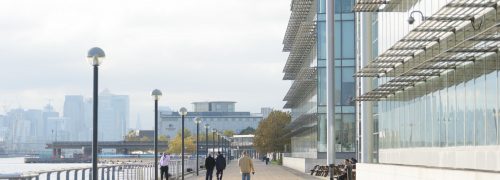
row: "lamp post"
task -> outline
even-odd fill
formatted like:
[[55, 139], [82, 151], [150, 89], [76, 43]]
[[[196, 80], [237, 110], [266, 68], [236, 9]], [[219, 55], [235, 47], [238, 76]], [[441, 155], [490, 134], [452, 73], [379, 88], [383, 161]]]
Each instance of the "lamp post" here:
[[87, 55], [87, 59], [91, 64], [93, 67], [93, 71], [94, 75], [93, 80], [93, 126], [92, 149], [92, 174], [93, 180], [97, 180], [98, 178], [98, 168], [97, 164], [98, 160], [97, 158], [98, 148], [97, 144], [98, 140], [98, 84], [98, 66], [101, 64], [105, 57], [105, 53], [102, 49], [97, 47], [93, 47], [88, 51]]
[[208, 148], [208, 134], [209, 124], [205, 124], [206, 138], [205, 137], [206, 142], [205, 145], [206, 143], [206, 148], [207, 156], [207, 158], [209, 153]]
[[220, 146], [221, 141], [221, 137], [220, 133], [217, 133], [217, 137], [218, 139], [217, 143], [218, 149], [217, 147], [218, 152], [221, 152], [221, 144]]
[[154, 179], [157, 179], [158, 175], [158, 152], [158, 101], [162, 95], [162, 93], [160, 90], [156, 89], [151, 92], [151, 96], [153, 97], [154, 101], [155, 110], [154, 133], [154, 162], [155, 166], [154, 171]]
[[198, 177], [199, 173], [199, 163], [198, 165], [199, 161], [199, 125], [201, 122], [201, 118], [197, 117], [194, 120], [194, 121], [196, 124], [197, 131], [196, 138], [196, 174]]
[[181, 116], [181, 123], [182, 123], [181, 127], [182, 135], [181, 133], [182, 140], [181, 151], [181, 157], [182, 163], [181, 161], [182, 175], [182, 180], [184, 180], [184, 155], [185, 151], [184, 146], [184, 119], [187, 114], [187, 109], [185, 107], [181, 107], [183, 108], [180, 108], [179, 113]]
[[[227, 158], [229, 153], [227, 153], [227, 148], [228, 150], [227, 145], [227, 138], [228, 137], [224, 138], [224, 146], [225, 144], [224, 148], [224, 152], [226, 155], [226, 160]], [[229, 161], [226, 161], [226, 165], [227, 163]]]
[[231, 162], [231, 138], [232, 137], [228, 138], [227, 142], [228, 146], [227, 144], [228, 149], [227, 150], [227, 154], [229, 158], [228, 163], [228, 165], [230, 160]]
[[215, 146], [216, 148], [215, 143], [215, 138], [217, 131], [214, 127], [212, 131], [213, 131], [213, 139], [212, 137], [213, 141], [213, 145], [212, 149], [214, 153], [214, 157], [215, 155]]
[[226, 146], [225, 148], [226, 144], [226, 139], [225, 141], [226, 137], [224, 136], [221, 137], [222, 142], [222, 146], [221, 149], [222, 147], [221, 153], [227, 157], [226, 153], [225, 149], [226, 151]]

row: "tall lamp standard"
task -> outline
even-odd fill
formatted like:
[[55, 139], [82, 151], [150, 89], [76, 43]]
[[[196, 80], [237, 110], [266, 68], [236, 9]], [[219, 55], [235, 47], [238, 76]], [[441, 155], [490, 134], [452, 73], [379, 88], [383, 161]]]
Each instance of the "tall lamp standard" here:
[[226, 149], [226, 144], [227, 140], [226, 142], [226, 136], [222, 136], [222, 151], [225, 156], [227, 156]]
[[93, 126], [92, 149], [92, 176], [94, 180], [98, 180], [98, 168], [97, 164], [98, 160], [97, 158], [98, 148], [97, 144], [98, 140], [98, 84], [98, 67], [102, 62], [105, 58], [105, 54], [103, 50], [102, 49], [97, 47], [93, 47], [88, 51], [87, 55], [87, 59], [91, 64], [93, 67], [93, 103]]
[[201, 122], [201, 118], [197, 117], [194, 120], [194, 121], [196, 124], [197, 129], [196, 142], [196, 174], [198, 177], [199, 173], [199, 163], [198, 165], [199, 161], [199, 125]]
[[[228, 139], [227, 141], [228, 137], [225, 137], [225, 142], [224, 140], [225, 144], [225, 148], [224, 151], [226, 155], [226, 160], [228, 157]], [[229, 161], [226, 161], [226, 165], [228, 162]]]
[[227, 150], [227, 154], [229, 157], [228, 165], [230, 160], [231, 162], [231, 137], [227, 139], [227, 142], [228, 146], [227, 144], [228, 149]]
[[212, 137], [213, 141], [213, 146], [212, 149], [215, 157], [215, 146], [216, 148], [215, 143], [215, 138], [217, 131], [214, 127], [212, 131], [213, 131], [213, 139]]
[[219, 133], [217, 133], [218, 143], [217, 141], [218, 149], [217, 148], [218, 152], [221, 152], [221, 144], [220, 146], [221, 140], [221, 134]]
[[151, 92], [151, 96], [153, 97], [154, 101], [155, 115], [155, 119], [154, 124], [155, 122], [154, 129], [155, 127], [154, 132], [154, 160], [155, 168], [154, 172], [155, 178], [153, 179], [157, 179], [158, 175], [158, 152], [158, 101], [162, 95], [162, 93], [160, 90], [156, 89]]
[[205, 129], [206, 133], [205, 137], [206, 143], [205, 141], [206, 146], [207, 158], [209, 153], [208, 148], [208, 134], [209, 124], [205, 124]]
[[181, 120], [182, 124], [181, 128], [182, 134], [181, 133], [182, 140], [181, 147], [182, 153], [181, 151], [181, 156], [182, 164], [181, 162], [182, 174], [182, 180], [184, 180], [184, 155], [185, 151], [184, 146], [184, 119], [187, 114], [187, 109], [185, 107], [181, 107], [179, 111], [179, 113], [181, 116]]

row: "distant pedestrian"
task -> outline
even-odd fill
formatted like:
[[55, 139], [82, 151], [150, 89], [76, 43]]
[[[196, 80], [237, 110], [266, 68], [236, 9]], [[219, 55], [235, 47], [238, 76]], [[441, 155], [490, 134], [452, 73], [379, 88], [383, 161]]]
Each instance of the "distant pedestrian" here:
[[207, 170], [206, 175], [206, 180], [212, 180], [213, 172], [213, 170], [216, 164], [215, 159], [210, 155], [212, 154], [208, 154], [208, 156], [205, 161], [205, 166]]
[[169, 175], [168, 172], [169, 167], [168, 166], [170, 160], [170, 156], [166, 153], [165, 153], [161, 156], [160, 160], [159, 165], [160, 163], [160, 169], [161, 179], [159, 180], [163, 180], [163, 175], [165, 174], [166, 179], [168, 180]]
[[217, 180], [222, 180], [223, 172], [224, 168], [225, 170], [226, 165], [226, 161], [222, 154], [220, 153], [222, 152], [218, 152], [218, 155], [216, 159], [216, 170], [217, 170], [216, 174]]
[[266, 156], [265, 159], [266, 165], [270, 164], [269, 163], [269, 157]]
[[240, 158], [238, 162], [239, 167], [242, 174], [242, 180], [250, 180], [250, 173], [254, 174], [255, 172], [255, 171], [252, 160], [249, 158], [245, 150], [243, 153], [243, 157]]

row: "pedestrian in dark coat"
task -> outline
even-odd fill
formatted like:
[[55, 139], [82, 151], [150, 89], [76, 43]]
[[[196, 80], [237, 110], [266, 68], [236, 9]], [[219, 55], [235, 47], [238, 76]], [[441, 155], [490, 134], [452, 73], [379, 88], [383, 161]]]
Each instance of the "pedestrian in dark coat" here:
[[206, 175], [206, 180], [212, 180], [213, 172], [214, 168], [216, 164], [215, 159], [210, 155], [212, 154], [209, 154], [205, 161], [205, 166], [207, 170]]
[[218, 152], [218, 155], [216, 159], [216, 167], [217, 173], [216, 171], [217, 180], [222, 180], [223, 172], [224, 168], [225, 170], [226, 165], [226, 161], [222, 154], [220, 153], [222, 152]]

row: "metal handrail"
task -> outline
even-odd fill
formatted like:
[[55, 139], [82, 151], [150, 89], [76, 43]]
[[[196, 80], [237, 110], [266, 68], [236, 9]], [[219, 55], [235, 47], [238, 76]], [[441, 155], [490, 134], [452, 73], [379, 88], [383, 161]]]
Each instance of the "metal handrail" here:
[[[112, 165], [102, 165], [97, 168], [101, 171], [98, 172], [101, 180], [130, 179], [132, 178], [137, 179], [154, 179], [154, 168], [155, 166], [153, 162], [148, 163], [127, 163]], [[30, 171], [22, 173], [16, 174], [8, 174], [0, 175], [0, 179], [27, 179], [29, 180], [34, 179], [38, 180], [43, 179], [50, 180], [54, 174], [56, 175], [55, 179], [58, 180], [62, 179], [61, 174], [63, 175], [66, 180], [73, 179], [91, 179], [91, 169], [90, 165], [89, 167], [77, 168], [67, 168], [52, 170]], [[172, 179], [177, 179], [181, 177], [181, 160], [173, 160], [169, 162], [169, 170]], [[189, 174], [194, 172], [195, 166], [195, 160], [189, 159], [185, 159], [185, 169], [190, 168], [194, 171], [186, 173], [184, 174]], [[75, 176], [71, 179], [70, 175]]]

